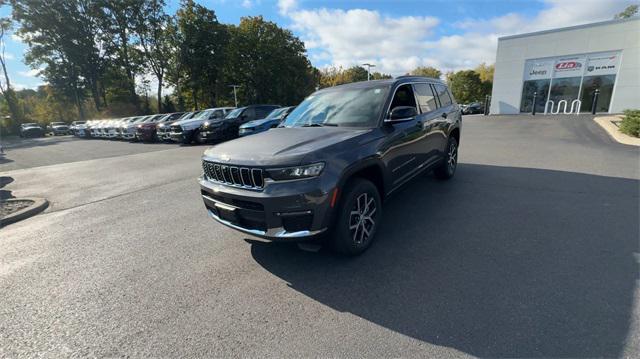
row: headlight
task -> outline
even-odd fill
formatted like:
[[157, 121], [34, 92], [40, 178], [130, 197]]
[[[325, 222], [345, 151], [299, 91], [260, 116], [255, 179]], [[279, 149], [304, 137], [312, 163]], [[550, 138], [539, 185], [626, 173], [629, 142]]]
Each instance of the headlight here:
[[320, 163], [311, 164], [311, 165], [291, 167], [285, 168], [271, 169], [267, 170], [270, 177], [274, 180], [287, 180], [305, 178], [318, 176], [322, 171], [324, 167], [324, 163], [320, 162]]

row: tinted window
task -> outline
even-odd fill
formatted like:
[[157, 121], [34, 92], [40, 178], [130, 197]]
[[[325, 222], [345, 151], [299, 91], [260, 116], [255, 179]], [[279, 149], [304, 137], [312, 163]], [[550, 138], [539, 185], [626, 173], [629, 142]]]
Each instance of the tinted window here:
[[423, 113], [429, 112], [435, 110], [437, 107], [435, 96], [433, 92], [431, 87], [427, 84], [415, 84], [414, 89], [418, 100], [418, 104], [420, 108]]
[[242, 111], [242, 115], [245, 116], [245, 119], [255, 119], [256, 112], [255, 108], [251, 107], [252, 108], [247, 108], [243, 113]]
[[447, 89], [445, 85], [436, 84], [434, 86], [437, 92], [442, 107], [448, 106], [452, 104], [452, 100]]
[[411, 85], [406, 84], [399, 87], [396, 91], [392, 102], [390, 108], [391, 111], [396, 107], [403, 106], [416, 107], [417, 111], [416, 101], [415, 103], [415, 97]]
[[225, 115], [223, 110], [216, 110], [210, 115], [210, 119], [219, 119], [224, 118]]
[[267, 116], [274, 108], [272, 107], [258, 107], [260, 108], [256, 108], [256, 118], [263, 118]]

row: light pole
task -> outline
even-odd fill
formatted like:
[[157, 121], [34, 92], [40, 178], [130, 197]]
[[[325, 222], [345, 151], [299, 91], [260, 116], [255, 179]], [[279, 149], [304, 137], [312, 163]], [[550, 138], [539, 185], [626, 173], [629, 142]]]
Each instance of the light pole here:
[[236, 90], [242, 86], [239, 85], [230, 85], [228, 86], [233, 88], [234, 97], [235, 107], [237, 107], [238, 106]]
[[371, 80], [370, 79], [370, 69], [376, 66], [373, 64], [365, 63], [363, 64], [362, 65], [362, 66], [366, 66], [367, 68], [367, 81]]

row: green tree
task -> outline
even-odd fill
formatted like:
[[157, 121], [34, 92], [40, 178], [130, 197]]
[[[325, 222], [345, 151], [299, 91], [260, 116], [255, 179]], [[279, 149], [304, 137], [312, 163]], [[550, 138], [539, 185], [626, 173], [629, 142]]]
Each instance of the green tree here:
[[442, 72], [439, 70], [433, 67], [427, 66], [429, 67], [418, 67], [410, 72], [410, 75], [419, 76], [429, 77], [431, 78], [440, 79]]
[[231, 38], [227, 50], [227, 64], [225, 74], [226, 84], [236, 83], [242, 86], [239, 90], [239, 101], [243, 103], [272, 103], [286, 105], [296, 104], [314, 90], [316, 86], [316, 80], [315, 71], [306, 57], [306, 50], [303, 42], [293, 35], [291, 31], [280, 28], [273, 22], [266, 21], [261, 17], [242, 17], [239, 26], [231, 28]]
[[219, 23], [214, 11], [195, 3], [193, 0], [183, 0], [181, 6], [176, 15], [177, 21], [177, 27], [173, 35], [178, 48], [178, 62], [172, 65], [170, 81], [175, 84], [179, 95], [188, 94], [193, 108], [198, 109], [200, 105], [211, 106], [216, 105], [218, 94], [222, 85], [220, 80], [225, 61], [225, 49], [227, 45], [229, 36], [227, 27]]
[[485, 89], [478, 73], [472, 70], [463, 70], [453, 73], [447, 74], [447, 79], [451, 90], [456, 100], [460, 103], [466, 103], [476, 101], [481, 101], [485, 93]]
[[129, 99], [136, 109], [140, 111], [140, 101], [136, 92], [136, 83], [135, 78], [137, 74], [141, 72], [142, 63], [143, 58], [140, 50], [136, 48], [132, 38], [138, 25], [143, 13], [143, 0], [93, 0], [99, 4], [101, 10], [98, 19], [105, 44], [105, 50], [110, 60], [119, 66], [122, 72], [126, 77], [125, 86], [129, 94]]
[[624, 19], [633, 17], [637, 15], [639, 10], [639, 5], [635, 4], [634, 5], [630, 5], [626, 7], [623, 11], [619, 13], [614, 16], [614, 19]]
[[[355, 66], [345, 69], [341, 67], [329, 67], [320, 71], [320, 77], [319, 84], [321, 88], [329, 87], [349, 83], [363, 81], [367, 81], [367, 71], [364, 67], [358, 66]], [[389, 79], [393, 76], [378, 72], [374, 72], [369, 75], [371, 80]]]
[[162, 110], [162, 94], [163, 82], [172, 57], [175, 56], [175, 46], [172, 25], [172, 18], [164, 12], [164, 0], [145, 0], [142, 6], [142, 12], [139, 14], [140, 18], [137, 22], [136, 32], [137, 34], [137, 42], [140, 46], [145, 60], [152, 72], [156, 77], [158, 82], [157, 87], [157, 105], [160, 113]]
[[20, 24], [18, 32], [25, 40], [29, 48], [25, 56], [25, 62], [35, 69], [44, 68], [41, 72], [45, 79], [61, 93], [69, 97], [76, 105], [80, 118], [84, 118], [84, 102], [86, 88], [90, 90], [99, 109], [99, 95], [97, 89], [97, 82], [100, 75], [98, 71], [100, 67], [100, 49], [96, 42], [95, 24], [93, 20], [97, 9], [94, 0], [53, 0], [46, 2], [35, 0], [13, 0], [13, 16]]
[[487, 65], [484, 62], [477, 66], [474, 70], [474, 71], [478, 73], [482, 82], [487, 82], [492, 83], [495, 69], [495, 65]]

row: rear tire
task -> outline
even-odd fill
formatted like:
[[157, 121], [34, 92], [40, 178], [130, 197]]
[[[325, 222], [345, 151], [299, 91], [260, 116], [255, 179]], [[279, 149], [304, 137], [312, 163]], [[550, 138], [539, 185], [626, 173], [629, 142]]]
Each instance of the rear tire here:
[[352, 256], [359, 255], [369, 248], [373, 241], [378, 227], [382, 217], [382, 203], [380, 194], [377, 188], [372, 182], [362, 178], [357, 178], [350, 181], [344, 188], [344, 192], [340, 201], [334, 229], [330, 235], [329, 242], [332, 249], [337, 252]]
[[437, 179], [443, 180], [447, 180], [453, 177], [455, 173], [457, 167], [458, 159], [458, 142], [454, 137], [450, 137], [448, 142], [447, 149], [444, 160], [441, 165], [434, 169], [434, 174]]

